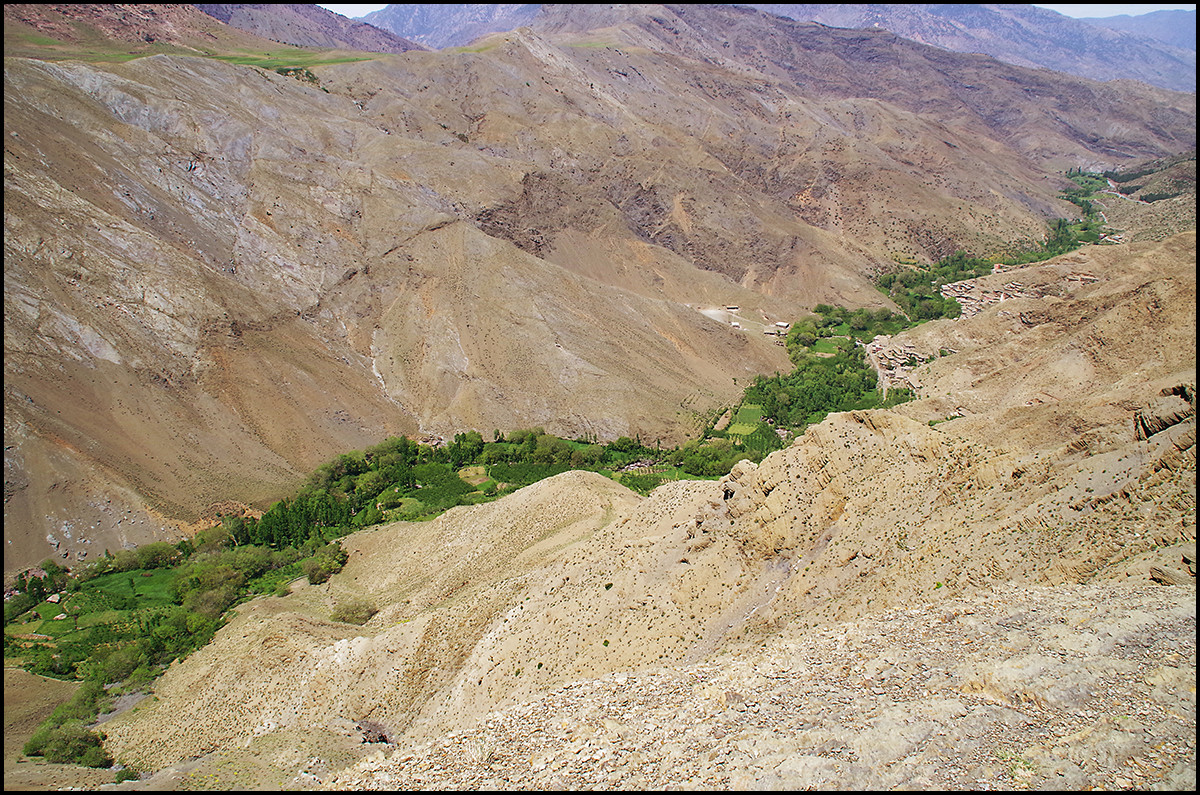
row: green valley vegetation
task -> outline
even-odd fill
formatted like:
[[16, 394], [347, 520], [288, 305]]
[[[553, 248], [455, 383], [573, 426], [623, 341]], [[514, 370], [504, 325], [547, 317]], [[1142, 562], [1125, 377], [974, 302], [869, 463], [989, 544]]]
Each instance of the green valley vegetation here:
[[931, 265], [880, 275], [876, 285], [895, 302], [910, 320], [915, 322], [960, 316], [961, 306], [954, 300], [940, 295], [940, 288], [946, 284], [991, 274], [995, 265], [1012, 266], [1044, 261], [1076, 249], [1085, 244], [1101, 242], [1102, 221], [1092, 202], [1093, 195], [1107, 186], [1107, 180], [1103, 174], [1069, 171], [1067, 177], [1078, 186], [1063, 191], [1060, 197], [1080, 207], [1082, 216], [1074, 220], [1057, 218], [1049, 226], [1045, 239], [1040, 245], [999, 256], [987, 258], [971, 256], [961, 251], [948, 256]]
[[[748, 451], [759, 456], [783, 446], [786, 438], [801, 433], [807, 426], [821, 421], [831, 412], [890, 407], [913, 398], [909, 390], [890, 390], [886, 400], [877, 388], [875, 372], [866, 361], [860, 344], [879, 334], [891, 334], [913, 324], [909, 320], [886, 309], [872, 310], [817, 305], [818, 318], [796, 322], [789, 330], [786, 343], [794, 368], [790, 373], [756, 377], [754, 383], [745, 390], [743, 400], [724, 436], [734, 439]], [[719, 436], [723, 433], [710, 428], [709, 435]]]
[[[112, 763], [102, 746], [103, 734], [89, 727], [117, 696], [145, 689], [170, 663], [205, 645], [228, 618], [229, 607], [261, 594], [285, 594], [296, 577], [320, 584], [341, 569], [347, 558], [337, 539], [357, 529], [393, 519], [426, 520], [456, 505], [487, 501], [568, 469], [590, 469], [608, 474], [645, 493], [667, 477], [724, 474], [686, 471], [662, 462], [663, 452], [624, 436], [605, 446], [588, 439], [565, 440], [535, 428], [503, 434], [496, 430], [488, 443], [478, 431], [460, 433], [446, 446], [422, 445], [403, 437], [392, 438], [366, 450], [341, 454], [317, 469], [295, 497], [278, 501], [260, 516], [224, 516], [218, 525], [177, 544], [158, 542], [104, 556], [68, 571], [49, 560], [19, 576], [5, 604], [5, 662], [45, 676], [84, 682], [71, 701], [60, 706], [24, 746], [25, 755], [104, 768]], [[363, 624], [375, 611], [369, 604], [338, 605], [331, 619]]]
[[35, 674], [84, 682], [70, 701], [58, 707], [25, 745], [25, 755], [104, 768], [113, 762], [102, 749], [103, 734], [88, 728], [116, 696], [142, 690], [170, 664], [206, 644], [225, 622], [228, 608], [247, 598], [274, 591], [281, 584], [304, 574], [317, 583], [339, 569], [346, 558], [339, 545], [324, 539], [334, 534], [322, 528], [311, 528], [305, 541], [295, 546], [240, 545], [223, 524], [177, 544], [155, 542], [79, 565], [69, 572], [49, 560], [20, 576], [5, 604], [4, 648], [6, 664], [18, 665]]

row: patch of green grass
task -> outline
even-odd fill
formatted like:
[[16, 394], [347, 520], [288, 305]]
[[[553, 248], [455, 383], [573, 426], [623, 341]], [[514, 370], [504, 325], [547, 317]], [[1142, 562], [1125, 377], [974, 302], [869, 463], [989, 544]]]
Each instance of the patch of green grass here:
[[234, 64], [254, 66], [270, 71], [281, 69], [306, 69], [314, 66], [357, 62], [372, 59], [365, 57], [346, 57], [324, 58], [320, 52], [298, 50], [271, 53], [235, 55], [212, 55], [212, 59]]
[[74, 622], [70, 617], [60, 620], [50, 619], [42, 622], [35, 631], [40, 634], [46, 635], [59, 640], [74, 631]]
[[762, 419], [762, 405], [746, 403], [738, 408], [732, 421], [726, 431], [727, 435], [731, 437], [744, 437], [754, 433], [758, 428]]
[[127, 621], [132, 611], [124, 610], [101, 610], [96, 612], [91, 612], [81, 615], [79, 621], [79, 626], [81, 629], [102, 624], [117, 623]]
[[743, 423], [732, 423], [727, 430], [727, 435], [732, 436], [747, 436], [753, 433], [757, 430], [757, 424]]
[[174, 600], [169, 588], [175, 575], [175, 569], [157, 569], [152, 571], [136, 570], [125, 572], [115, 572], [99, 576], [85, 584], [80, 593], [72, 598], [83, 597], [85, 608], [90, 609], [97, 600], [103, 599], [105, 594], [118, 597], [126, 597], [133, 595], [129, 584], [132, 579], [139, 607], [144, 607], [171, 604]]
[[[60, 46], [64, 43], [52, 38], [32, 33], [20, 33], [11, 36], [11, 42], [17, 43], [29, 44], [39, 46]], [[6, 33], [6, 39], [10, 38]], [[6, 40], [6, 45], [10, 43]]]
[[281, 584], [297, 578], [303, 576], [302, 561], [296, 561], [278, 569], [270, 570], [246, 584], [246, 590], [255, 595], [274, 592]]
[[733, 419], [733, 423], [741, 423], [747, 425], [756, 425], [762, 422], [762, 406], [757, 404], [744, 404], [739, 407], [736, 415]]

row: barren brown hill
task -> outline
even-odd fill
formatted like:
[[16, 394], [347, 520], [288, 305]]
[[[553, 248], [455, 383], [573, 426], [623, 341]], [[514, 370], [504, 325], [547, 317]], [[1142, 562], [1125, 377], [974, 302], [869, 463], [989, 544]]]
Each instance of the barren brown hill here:
[[400, 53], [415, 49], [424, 49], [421, 45], [367, 23], [350, 19], [314, 4], [193, 4], [201, 11], [231, 26], [264, 38], [298, 46], [377, 52]]
[[268, 49], [283, 49], [287, 46], [224, 24], [189, 4], [20, 4], [4, 5], [5, 55], [55, 59], [120, 60], [159, 53], [206, 54], [261, 51]]
[[1128, 241], [1162, 240], [1184, 230], [1195, 229], [1197, 204], [1195, 150], [1124, 169], [1114, 174], [1108, 189], [1094, 196], [1093, 204], [1099, 209], [1102, 217], [1112, 228], [1121, 230], [1121, 239]]
[[[537, 30], [585, 37], [600, 29], [627, 41], [686, 58], [770, 76], [800, 87], [807, 97], [876, 99], [915, 113], [933, 117], [953, 128], [983, 132], [1043, 164], [1063, 165], [1063, 158], [1104, 160], [1152, 158], [1154, 148], [1177, 152], [1190, 146], [1194, 136], [1195, 94], [1159, 89], [1127, 81], [1103, 83], [1044, 69], [1024, 69], [984, 56], [949, 51], [921, 44], [882, 30], [850, 30], [776, 17], [738, 5], [649, 5], [618, 11], [597, 4], [582, 10], [568, 6], [544, 7], [536, 22]], [[1151, 117], [1168, 123], [1142, 142], [1149, 147], [1139, 152], [1134, 142], [1117, 131], [1126, 119], [1139, 128]], [[1079, 135], [1083, 128], [1096, 136]], [[1153, 96], [1152, 106], [1142, 102]]]
[[439, 434], [543, 425], [549, 432], [682, 440], [696, 420], [738, 397], [736, 380], [788, 366], [782, 349], [699, 312], [731, 303], [764, 322], [793, 319], [818, 302], [887, 307], [868, 277], [900, 260], [927, 261], [960, 248], [983, 254], [1042, 239], [1046, 220], [1074, 209], [1056, 198], [1064, 166], [1112, 166], [1194, 145], [1194, 98], [1060, 78], [876, 35], [831, 31], [739, 9], [635, 7], [615, 25], [610, 11], [573, 8], [570, 23], [496, 36], [465, 52], [412, 52], [341, 64], [309, 65], [319, 84], [204, 57], [157, 56], [118, 64], [5, 60], [5, 295], [6, 571], [58, 554], [72, 558], [172, 534], [228, 500], [262, 506], [286, 494], [318, 462], [394, 433]]
[[[685, 764], [695, 784], [793, 786], [831, 780], [836, 768], [863, 786], [965, 786], [981, 773], [1000, 783], [1098, 785], [1132, 773], [1125, 761], [1171, 745], [1151, 769], [1178, 784], [1195, 752], [1194, 699], [1180, 689], [1194, 674], [1194, 585], [1177, 597], [1129, 588], [1190, 580], [1195, 551], [1195, 234], [1154, 244], [1092, 249], [1014, 274], [1057, 291], [1004, 303], [969, 319], [928, 324], [908, 335], [913, 348], [958, 345], [921, 372], [921, 399], [894, 411], [837, 413], [758, 465], [742, 462], [722, 481], [667, 483], [644, 500], [598, 475], [569, 472], [489, 505], [455, 509], [430, 524], [392, 524], [345, 539], [351, 561], [329, 584], [247, 604], [211, 645], [170, 670], [155, 687], [155, 700], [104, 724], [114, 754], [170, 777], [219, 769], [230, 787], [271, 780], [313, 785], [363, 753], [355, 723], [378, 724], [399, 749], [385, 765], [381, 755], [332, 780], [336, 786], [484, 786], [502, 769], [508, 782], [578, 782], [574, 756], [583, 741], [638, 741], [643, 767], [612, 748], [609, 784], [666, 786]], [[768, 719], [782, 721], [811, 682], [834, 709], [801, 721], [807, 742], [769, 746]], [[895, 745], [882, 739], [905, 702], [923, 716], [925, 729]], [[381, 610], [361, 628], [328, 620], [335, 605], [366, 599]], [[1018, 770], [967, 752], [985, 733], [1026, 763]], [[966, 714], [979, 725], [937, 742], [940, 757], [922, 743]], [[537, 732], [549, 733], [542, 755], [520, 771], [511, 768]], [[720, 741], [705, 759], [675, 732]], [[1120, 662], [1136, 649], [1149, 654], [1135, 670]], [[919, 671], [915, 632], [931, 640]], [[654, 712], [674, 700], [696, 714]], [[749, 761], [773, 753], [774, 765]]]
[[[339, 450], [367, 445], [389, 434], [542, 425], [565, 434], [687, 434], [693, 416], [737, 395], [732, 378], [775, 369], [786, 362], [781, 349], [717, 323], [677, 301], [683, 295], [703, 305], [738, 303], [784, 318], [783, 306], [723, 279], [688, 279], [679, 259], [630, 245], [618, 255], [663, 264], [666, 277], [683, 285], [670, 301], [596, 283], [481, 232], [471, 221], [502, 196], [518, 196], [527, 166], [467, 151], [448, 173], [445, 145], [396, 138], [361, 120], [353, 103], [283, 77], [211, 61], [158, 62], [150, 58], [106, 71], [79, 64], [9, 63], [6, 246], [6, 421], [10, 435], [7, 514], [12, 538], [53, 536], [8, 563], [27, 566], [58, 550], [91, 553], [149, 539], [166, 517], [191, 521], [218, 501], [258, 502], [279, 497], [315, 465]], [[263, 118], [264, 107], [308, 102], [312, 113]], [[465, 217], [428, 185], [475, 203]], [[149, 75], [163, 113], [145, 102]], [[297, 168], [297, 156], [328, 151]]]

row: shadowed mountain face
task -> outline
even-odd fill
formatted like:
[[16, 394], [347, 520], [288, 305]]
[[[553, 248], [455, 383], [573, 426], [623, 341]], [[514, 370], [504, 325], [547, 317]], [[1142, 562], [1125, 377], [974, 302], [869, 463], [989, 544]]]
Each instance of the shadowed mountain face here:
[[[311, 468], [335, 453], [377, 442], [382, 436], [541, 426], [552, 432], [682, 440], [701, 419], [738, 396], [742, 379], [788, 367], [781, 348], [710, 319], [698, 309], [734, 304], [763, 321], [790, 320], [816, 303], [886, 306], [869, 277], [903, 258], [926, 262], [961, 248], [982, 254], [1041, 239], [1047, 219], [1073, 211], [1056, 197], [1065, 167], [1111, 167], [1194, 147], [1194, 96], [1076, 79], [926, 47], [883, 33], [832, 30], [731, 7], [630, 7], [623, 13], [585, 6], [544, 10], [536, 29], [496, 35], [469, 52], [411, 52], [356, 62], [310, 66], [320, 85], [207, 58], [160, 56], [113, 65], [9, 59], [5, 71], [5, 382], [6, 478], [7, 570], [62, 553], [73, 559], [175, 531], [225, 500], [261, 505], [285, 495]], [[247, 35], [199, 15], [223, 35]]]
[[[1163, 39], [1161, 23], [1153, 28], [1150, 14], [1132, 18], [1128, 25], [1093, 19], [1074, 19], [1045, 8], [1022, 4], [995, 5], [979, 4], [751, 4], [751, 7], [801, 21], [811, 21], [843, 28], [881, 28], [912, 40], [959, 52], [982, 53], [1015, 65], [1047, 68], [1097, 80], [1134, 79], [1172, 90], [1194, 91], [1196, 87], [1195, 12], [1158, 12], [1183, 15], [1172, 19], [1192, 34], [1189, 49], [1184, 38]], [[1132, 20], [1144, 20], [1145, 30]]]

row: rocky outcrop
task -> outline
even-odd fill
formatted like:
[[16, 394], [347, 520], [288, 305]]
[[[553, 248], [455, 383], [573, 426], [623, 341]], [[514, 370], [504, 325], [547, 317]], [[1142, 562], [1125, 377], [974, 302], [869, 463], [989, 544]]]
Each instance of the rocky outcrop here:
[[1180, 385], [1163, 389], [1159, 396], [1146, 407], [1137, 411], [1134, 417], [1135, 438], [1144, 440], [1181, 423], [1189, 422], [1192, 426], [1192, 439], [1194, 443], [1195, 409], [1195, 390], [1193, 385]]

